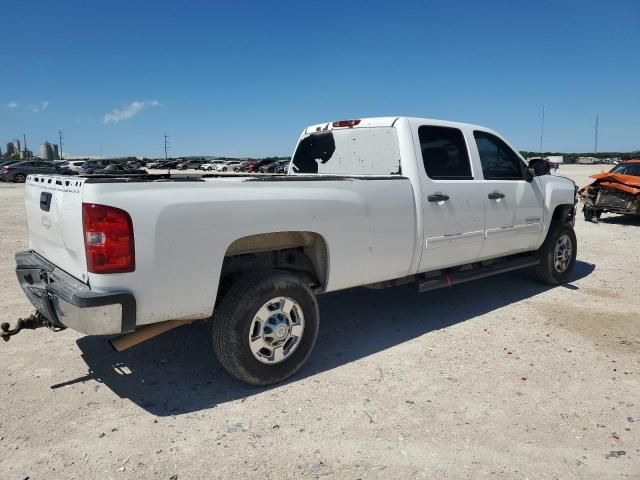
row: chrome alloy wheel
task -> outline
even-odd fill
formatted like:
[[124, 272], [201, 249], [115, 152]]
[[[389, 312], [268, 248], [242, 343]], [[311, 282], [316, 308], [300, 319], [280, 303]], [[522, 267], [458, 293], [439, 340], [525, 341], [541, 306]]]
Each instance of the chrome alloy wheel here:
[[569, 236], [565, 234], [560, 236], [557, 241], [555, 246], [554, 253], [554, 266], [555, 270], [559, 273], [564, 273], [568, 269], [572, 259], [572, 244], [571, 240]]
[[288, 297], [277, 297], [266, 302], [255, 315], [252, 321], [249, 332], [249, 346], [255, 358], [259, 361], [266, 364], [277, 364], [289, 358], [300, 344], [304, 330], [304, 315], [301, 307], [296, 301]]

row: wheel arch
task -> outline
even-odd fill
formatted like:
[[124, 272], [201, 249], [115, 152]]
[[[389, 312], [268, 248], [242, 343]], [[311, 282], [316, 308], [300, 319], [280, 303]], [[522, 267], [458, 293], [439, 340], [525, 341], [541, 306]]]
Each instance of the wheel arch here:
[[262, 233], [245, 236], [234, 240], [228, 247], [225, 253], [221, 278], [221, 284], [224, 280], [226, 275], [257, 268], [277, 268], [301, 271], [309, 275], [318, 289], [325, 290], [328, 282], [329, 272], [329, 252], [327, 243], [323, 236], [315, 232], [307, 231], [284, 231]]
[[570, 204], [560, 204], [555, 206], [554, 210], [552, 215], [551, 222], [558, 221], [563, 222], [567, 222], [571, 223], [574, 219], [575, 214], [575, 210], [574, 205]]

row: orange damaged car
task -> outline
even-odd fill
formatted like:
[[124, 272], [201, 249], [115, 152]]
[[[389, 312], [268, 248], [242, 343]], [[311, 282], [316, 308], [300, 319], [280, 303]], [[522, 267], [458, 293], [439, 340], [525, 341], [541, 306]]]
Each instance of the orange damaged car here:
[[599, 173], [591, 176], [595, 181], [577, 191], [584, 204], [583, 210], [585, 221], [598, 221], [602, 213], [608, 212], [621, 214], [640, 215], [640, 159], [624, 160], [608, 172]]

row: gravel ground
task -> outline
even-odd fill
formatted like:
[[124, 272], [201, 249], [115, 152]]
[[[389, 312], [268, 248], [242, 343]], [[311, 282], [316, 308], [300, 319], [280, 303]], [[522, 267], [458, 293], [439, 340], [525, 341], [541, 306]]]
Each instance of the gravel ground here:
[[[417, 294], [409, 286], [378, 291], [357, 289], [321, 296], [321, 334], [309, 363], [292, 381], [270, 388], [250, 388], [230, 378], [220, 368], [208, 347], [206, 323], [184, 327], [117, 355], [102, 338], [85, 337], [69, 330], [55, 334], [45, 330], [25, 331], [0, 347], [0, 479], [110, 478], [209, 479], [249, 478], [272, 479], [323, 478], [367, 479], [424, 478], [583, 479], [640, 478], [640, 342], [638, 281], [640, 220], [607, 215], [598, 225], [577, 219], [578, 261], [572, 283], [552, 289], [534, 282], [526, 272], [517, 272], [440, 291]], [[13, 252], [27, 248], [22, 185], [0, 184], [0, 319], [13, 321], [32, 312], [13, 275]], [[583, 185], [599, 167], [565, 166], [559, 170]]]

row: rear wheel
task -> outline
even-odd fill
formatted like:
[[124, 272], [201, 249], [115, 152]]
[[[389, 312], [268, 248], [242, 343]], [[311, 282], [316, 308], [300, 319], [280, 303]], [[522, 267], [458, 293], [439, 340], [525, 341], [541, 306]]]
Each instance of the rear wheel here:
[[286, 379], [300, 369], [313, 349], [318, 334], [319, 316], [316, 299], [301, 277], [285, 271], [268, 270], [257, 272], [250, 272], [229, 288], [222, 300], [211, 321], [211, 335], [213, 348], [217, 358], [226, 371], [240, 380], [253, 385], [269, 385]]
[[536, 268], [536, 272], [537, 276], [542, 282], [553, 285], [559, 284], [568, 281], [575, 264], [577, 249], [577, 242], [574, 230], [571, 224], [563, 222], [554, 222], [551, 225], [545, 241], [539, 250], [540, 262]]
[[23, 174], [19, 173], [14, 176], [14, 182], [19, 183], [24, 183], [26, 180], [26, 176]]

